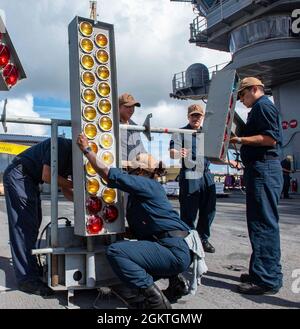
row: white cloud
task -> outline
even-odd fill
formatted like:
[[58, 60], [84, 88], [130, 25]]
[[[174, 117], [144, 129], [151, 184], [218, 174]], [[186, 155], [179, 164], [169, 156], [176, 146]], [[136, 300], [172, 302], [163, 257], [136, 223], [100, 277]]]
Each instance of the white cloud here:
[[[33, 109], [33, 96], [28, 94], [25, 98], [21, 98], [9, 99], [7, 105], [7, 117], [11, 116], [24, 117], [40, 117]], [[7, 123], [8, 134], [15, 134], [36, 135], [41, 136], [46, 135], [48, 129], [44, 126], [33, 125], [27, 124], [23, 124]], [[4, 105], [4, 101], [0, 101], [0, 108], [2, 109]], [[0, 133], [4, 133], [2, 124], [0, 128]]]
[[[99, 1], [99, 20], [114, 24], [116, 42], [118, 77], [118, 88], [120, 93], [127, 91], [131, 92], [147, 106], [154, 106], [160, 101], [170, 102], [169, 96], [173, 74], [185, 70], [190, 65], [196, 62], [200, 62], [210, 66], [226, 61], [230, 58], [230, 54], [200, 48], [188, 43], [189, 35], [189, 25], [195, 17], [190, 3], [177, 3], [166, 0], [154, 0], [148, 1], [132, 0]], [[1, 7], [5, 10], [7, 21], [7, 26], [24, 67], [28, 78], [17, 85], [10, 93], [13, 97], [31, 93], [36, 97], [69, 99], [68, 46], [68, 25], [75, 15], [89, 16], [89, 1], [75, 0], [26, 0], [22, 1], [10, 0], [1, 0]], [[16, 20], [16, 12], [22, 13]]]

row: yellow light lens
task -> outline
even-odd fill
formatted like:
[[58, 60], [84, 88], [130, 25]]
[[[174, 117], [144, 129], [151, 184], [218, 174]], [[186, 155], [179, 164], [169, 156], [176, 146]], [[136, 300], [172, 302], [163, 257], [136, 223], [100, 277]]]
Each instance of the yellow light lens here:
[[85, 135], [90, 139], [92, 139], [96, 137], [97, 133], [97, 127], [93, 124], [87, 124], [86, 126], [85, 124], [84, 131]]
[[97, 154], [98, 150], [98, 146], [93, 142], [89, 142], [88, 145], [89, 143], [89, 147], [91, 147], [93, 152]]
[[98, 109], [101, 113], [106, 114], [110, 113], [111, 109], [111, 104], [109, 100], [105, 99], [101, 99], [98, 103]]
[[99, 79], [103, 80], [107, 80], [109, 78], [110, 74], [110, 73], [109, 69], [105, 66], [99, 66], [97, 69], [96, 73]]
[[103, 116], [99, 121], [99, 125], [102, 130], [106, 131], [110, 131], [112, 127], [112, 120], [107, 116]]
[[94, 195], [96, 195], [100, 188], [100, 184], [98, 180], [94, 178], [90, 178], [92, 179], [88, 179], [86, 184], [86, 188], [88, 193]]
[[113, 164], [114, 160], [114, 157], [112, 153], [108, 151], [106, 151], [102, 153], [101, 157], [104, 163], [109, 166]]
[[96, 57], [99, 62], [99, 63], [104, 64], [108, 62], [109, 57], [108, 53], [104, 50], [98, 50], [96, 54]]
[[102, 48], [107, 46], [108, 42], [108, 41], [107, 37], [103, 34], [100, 33], [96, 35], [95, 40], [96, 43], [98, 47], [102, 47]]
[[90, 162], [87, 162], [85, 166], [86, 170], [86, 171], [89, 175], [94, 176], [97, 174], [93, 167], [92, 166]]
[[93, 51], [94, 46], [92, 41], [91, 40], [87, 38], [84, 38], [80, 40], [80, 45], [81, 49], [85, 52], [90, 53]]
[[95, 83], [95, 79], [96, 79], [94, 74], [91, 72], [84, 72], [82, 75], [82, 82], [87, 86], [91, 87]]
[[88, 55], [83, 55], [81, 58], [81, 64], [85, 69], [90, 70], [94, 67], [95, 62], [92, 56]]
[[92, 24], [91, 24], [88, 22], [81, 22], [79, 26], [79, 29], [82, 34], [87, 37], [90, 37], [92, 35], [93, 31], [93, 29]]
[[85, 102], [86, 102], [90, 104], [94, 102], [96, 98], [96, 92], [95, 94], [94, 90], [88, 88], [83, 91], [82, 96]]
[[113, 137], [112, 135], [108, 133], [105, 133], [100, 136], [100, 144], [103, 148], [107, 149], [112, 147], [113, 143]]
[[96, 117], [97, 114], [96, 109], [92, 106], [85, 106], [83, 110], [83, 114], [84, 118], [88, 121], [93, 121]]
[[102, 82], [101, 84], [100, 82], [97, 89], [100, 96], [105, 97], [109, 96], [111, 90], [109, 85], [105, 82]]
[[114, 189], [106, 188], [105, 188], [102, 193], [102, 197], [104, 201], [104, 202], [109, 204], [114, 202], [116, 199], [116, 191]]

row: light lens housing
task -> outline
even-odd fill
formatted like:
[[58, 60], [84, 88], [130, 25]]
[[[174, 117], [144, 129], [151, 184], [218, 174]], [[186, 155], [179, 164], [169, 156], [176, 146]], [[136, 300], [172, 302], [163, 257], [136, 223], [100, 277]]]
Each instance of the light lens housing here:
[[93, 124], [86, 124], [84, 128], [84, 134], [88, 137], [86, 138], [93, 139], [96, 137], [97, 133], [97, 127]]
[[2, 44], [0, 46], [0, 67], [3, 67], [7, 65], [10, 59], [10, 53], [9, 49], [6, 45]]
[[99, 63], [102, 64], [106, 64], [108, 62], [109, 58], [109, 57], [108, 53], [104, 50], [98, 50], [96, 54], [96, 57]]
[[81, 64], [85, 69], [90, 70], [94, 67], [95, 63], [95, 62], [92, 56], [88, 55], [83, 55], [81, 58]]
[[111, 223], [115, 221], [118, 217], [118, 210], [115, 206], [109, 205], [108, 205], [104, 207], [103, 211], [103, 215], [106, 222]]
[[18, 70], [15, 65], [11, 64], [7, 64], [9, 65], [6, 65], [3, 71], [3, 75], [5, 78], [6, 83], [8, 86], [12, 86], [16, 84], [19, 78], [19, 74]]
[[87, 162], [85, 166], [86, 170], [87, 173], [91, 176], [95, 176], [97, 173], [93, 167], [92, 166], [90, 162]]
[[111, 89], [108, 83], [104, 82], [98, 84], [97, 90], [100, 96], [105, 97], [109, 96]]
[[99, 198], [95, 197], [91, 197], [87, 199], [86, 203], [86, 207], [90, 215], [91, 214], [96, 214], [101, 211], [102, 206], [102, 202]]
[[101, 113], [106, 114], [110, 113], [112, 107], [110, 101], [107, 99], [101, 99], [98, 103], [98, 109]]
[[104, 131], [110, 131], [112, 128], [112, 122], [111, 118], [107, 116], [104, 116], [100, 118], [99, 123], [100, 128]]
[[111, 166], [112, 165], [114, 161], [114, 157], [112, 153], [108, 151], [106, 151], [102, 153], [101, 158], [104, 163], [108, 166]]
[[107, 149], [111, 148], [113, 144], [113, 136], [109, 133], [104, 133], [100, 135], [99, 141], [100, 145], [104, 148]]
[[92, 195], [96, 195], [98, 192], [100, 188], [100, 184], [98, 180], [94, 178], [90, 178], [92, 179], [87, 179], [86, 188], [88, 193]]
[[109, 188], [105, 188], [102, 193], [102, 197], [105, 203], [110, 204], [115, 202], [116, 198], [116, 191], [113, 189]]
[[89, 87], [93, 86], [93, 85], [95, 82], [96, 78], [94, 74], [94, 73], [87, 71], [82, 73], [81, 79], [84, 85]]
[[87, 223], [86, 225], [88, 234], [97, 234], [101, 232], [103, 228], [103, 222], [102, 218], [96, 215], [92, 215], [88, 217]]
[[105, 66], [99, 66], [97, 69], [96, 73], [98, 78], [102, 80], [107, 80], [109, 78], [110, 74], [110, 73], [109, 69]]
[[90, 104], [94, 103], [96, 98], [96, 94], [94, 90], [89, 88], [85, 89], [84, 89], [82, 93], [82, 97], [85, 102]]
[[104, 34], [100, 33], [98, 34], [97, 34], [95, 38], [95, 42], [98, 47], [102, 48], [106, 47], [108, 43], [108, 39], [107, 38]]
[[79, 26], [79, 29], [82, 34], [83, 35], [87, 37], [90, 37], [92, 35], [93, 31], [93, 27], [91, 23], [87, 22], [81, 22]]
[[97, 147], [96, 143], [90, 141], [88, 144], [89, 144], [89, 147], [91, 147], [93, 152], [96, 154], [97, 154], [98, 150], [98, 145]]
[[96, 110], [93, 106], [87, 105], [89, 106], [85, 106], [83, 110], [83, 114], [84, 118], [88, 121], [92, 121], [96, 118], [97, 114]]
[[93, 43], [90, 39], [86, 38], [84, 38], [80, 40], [80, 47], [83, 51], [87, 53], [91, 53], [92, 52], [94, 47]]

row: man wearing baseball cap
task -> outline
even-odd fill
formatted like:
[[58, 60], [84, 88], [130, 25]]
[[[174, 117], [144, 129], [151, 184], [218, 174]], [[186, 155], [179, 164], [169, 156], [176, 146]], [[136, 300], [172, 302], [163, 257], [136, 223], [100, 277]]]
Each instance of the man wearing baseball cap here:
[[282, 285], [282, 274], [280, 260], [280, 245], [278, 204], [283, 184], [282, 172], [279, 157], [282, 140], [282, 129], [279, 111], [264, 93], [264, 84], [258, 79], [254, 77], [247, 77], [241, 81], [238, 91], [238, 97], [243, 105], [251, 109], [248, 115], [247, 121], [242, 137], [232, 137], [230, 141], [233, 144], [241, 144], [241, 157], [245, 167], [244, 174], [246, 189], [247, 222], [252, 251], [249, 267], [249, 274], [242, 274], [240, 279], [242, 284], [237, 287], [240, 293], [253, 295], [274, 294], [278, 292]]
[[[148, 153], [145, 149], [139, 132], [121, 129], [121, 139], [122, 159], [124, 162], [135, 160], [138, 154], [143, 153]], [[125, 93], [119, 96], [119, 108], [120, 122], [121, 124], [136, 125], [136, 124], [131, 118], [134, 113], [136, 107], [141, 107], [141, 103], [134, 99], [134, 98], [131, 94]]]
[[[203, 158], [197, 157], [197, 139], [196, 135], [173, 134], [170, 143], [170, 157], [173, 159], [182, 158], [182, 165], [179, 176], [180, 195], [179, 195], [181, 219], [187, 223], [190, 227], [195, 228], [198, 232], [202, 242], [203, 248], [205, 252], [214, 253], [215, 249], [208, 240], [210, 236], [210, 227], [214, 218], [216, 209], [216, 189], [214, 179], [209, 170], [210, 163], [208, 159], [204, 158], [204, 169], [203, 173], [198, 173], [198, 177], [192, 178], [190, 176], [197, 171], [197, 161], [203, 160]], [[187, 114], [189, 123], [181, 129], [195, 129], [200, 130], [204, 119], [205, 113], [202, 107], [198, 104], [189, 105]], [[186, 166], [191, 159], [190, 165]], [[198, 214], [198, 223], [197, 220], [197, 212]]]

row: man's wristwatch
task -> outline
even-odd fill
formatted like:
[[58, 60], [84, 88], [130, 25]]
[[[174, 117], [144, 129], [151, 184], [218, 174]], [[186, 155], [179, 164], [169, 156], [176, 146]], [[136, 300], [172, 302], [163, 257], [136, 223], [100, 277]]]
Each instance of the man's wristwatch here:
[[89, 153], [91, 151], [92, 151], [91, 147], [87, 146], [89, 147], [84, 148], [83, 153], [85, 155]]
[[238, 137], [237, 140], [237, 144], [242, 144], [242, 140], [241, 137]]

